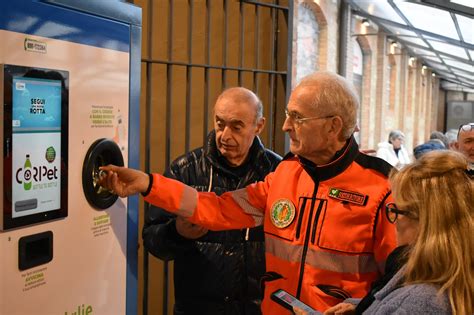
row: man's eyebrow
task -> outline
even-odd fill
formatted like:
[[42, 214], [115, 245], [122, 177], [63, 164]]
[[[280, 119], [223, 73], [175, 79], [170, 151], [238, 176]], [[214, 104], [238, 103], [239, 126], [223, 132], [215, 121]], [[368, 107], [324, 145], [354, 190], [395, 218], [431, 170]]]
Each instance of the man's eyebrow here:
[[222, 118], [217, 115], [216, 116], [216, 120], [228, 123], [235, 125], [243, 125], [245, 124], [242, 120], [238, 119], [231, 119], [229, 122]]
[[297, 110], [289, 110], [287, 109], [288, 112], [292, 114], [303, 115]]

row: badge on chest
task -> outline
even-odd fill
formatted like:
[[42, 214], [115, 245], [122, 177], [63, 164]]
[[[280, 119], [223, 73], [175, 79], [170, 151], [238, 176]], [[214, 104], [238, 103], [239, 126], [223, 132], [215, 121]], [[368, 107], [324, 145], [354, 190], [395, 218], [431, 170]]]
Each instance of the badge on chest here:
[[270, 214], [271, 222], [278, 228], [285, 228], [289, 226], [295, 218], [296, 212], [294, 204], [290, 200], [286, 199], [279, 199], [273, 203]]

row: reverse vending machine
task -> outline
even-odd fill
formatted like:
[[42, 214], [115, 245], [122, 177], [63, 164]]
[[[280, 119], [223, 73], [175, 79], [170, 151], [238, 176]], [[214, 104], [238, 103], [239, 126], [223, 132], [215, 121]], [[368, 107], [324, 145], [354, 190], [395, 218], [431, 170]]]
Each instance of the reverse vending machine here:
[[97, 184], [100, 166], [110, 164], [139, 168], [139, 121], [141, 8], [116, 0], [96, 1], [62, 0], [0, 1], [0, 98], [2, 102], [0, 134], [2, 158], [0, 188], [2, 195], [0, 199], [0, 314], [5, 315], [97, 315], [137, 314], [138, 197], [119, 198]]

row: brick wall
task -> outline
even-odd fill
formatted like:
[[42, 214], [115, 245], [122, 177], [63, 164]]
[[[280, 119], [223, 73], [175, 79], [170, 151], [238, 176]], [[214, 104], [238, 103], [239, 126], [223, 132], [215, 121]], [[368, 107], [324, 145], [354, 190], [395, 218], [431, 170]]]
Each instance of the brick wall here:
[[[391, 48], [386, 34], [373, 23], [368, 28], [362, 25], [359, 17], [351, 15], [349, 23], [351, 32], [348, 36], [347, 51], [343, 52], [346, 56], [347, 78], [352, 82], [353, 46], [351, 38], [356, 38], [363, 52], [363, 84], [361, 96], [360, 141], [361, 147], [365, 149], [376, 149], [378, 143], [387, 140], [389, 132], [394, 129], [401, 129], [406, 135], [405, 145], [410, 153], [413, 147], [428, 140], [431, 131], [436, 130], [444, 131], [444, 91], [440, 90], [439, 78], [432, 76], [430, 69], [422, 70], [423, 64], [416, 59], [410, 67], [409, 62], [410, 57], [403, 47]], [[334, 0], [296, 0], [295, 5], [295, 13], [298, 5], [304, 5], [310, 8], [314, 13], [319, 26], [318, 47], [318, 64], [320, 70], [338, 71], [338, 44], [340, 31], [338, 19], [341, 2]], [[297, 69], [298, 65], [294, 59], [293, 69]], [[293, 43], [293, 53], [295, 48], [297, 43]]]

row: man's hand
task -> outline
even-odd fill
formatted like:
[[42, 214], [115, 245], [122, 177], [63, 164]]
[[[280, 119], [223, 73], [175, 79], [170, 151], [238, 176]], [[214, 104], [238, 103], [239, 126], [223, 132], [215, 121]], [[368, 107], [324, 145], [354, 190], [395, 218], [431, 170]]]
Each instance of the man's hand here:
[[295, 314], [296, 315], [306, 315], [309, 313], [305, 311], [304, 310], [297, 307], [293, 307], [293, 311]]
[[191, 223], [182, 217], [178, 216], [176, 219], [176, 229], [179, 234], [184, 237], [190, 239], [196, 239], [204, 235], [208, 232], [208, 230], [198, 225], [194, 224]]
[[101, 175], [98, 184], [121, 197], [126, 197], [137, 193], [146, 192], [150, 182], [149, 175], [141, 171], [128, 168], [110, 165], [100, 167]]

